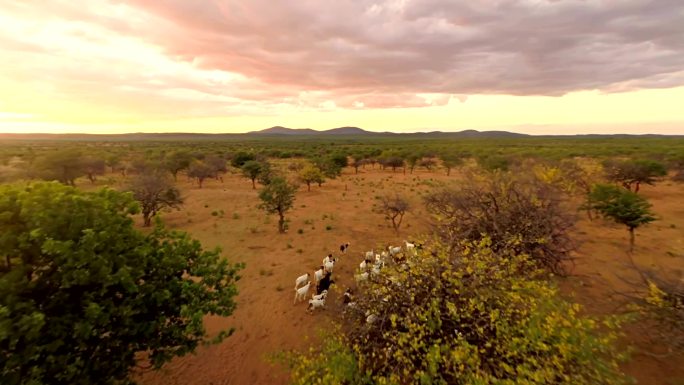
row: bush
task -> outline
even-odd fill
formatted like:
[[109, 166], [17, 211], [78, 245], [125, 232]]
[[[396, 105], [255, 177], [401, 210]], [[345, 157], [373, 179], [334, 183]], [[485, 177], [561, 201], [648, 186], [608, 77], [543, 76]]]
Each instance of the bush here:
[[563, 262], [570, 258], [570, 253], [577, 247], [568, 234], [574, 226], [576, 218], [564, 207], [561, 194], [555, 187], [532, 177], [526, 178], [505, 173], [493, 173], [481, 180], [472, 180], [465, 182], [457, 189], [446, 189], [429, 194], [425, 198], [426, 207], [433, 217], [435, 229], [444, 241], [456, 248], [462, 240], [479, 241], [485, 234], [492, 240], [492, 248], [496, 251], [511, 250], [521, 254], [528, 254], [538, 265], [558, 274], [564, 273]]
[[624, 357], [614, 346], [620, 321], [615, 318], [595, 319], [580, 315], [579, 305], [566, 302], [559, 297], [557, 288], [546, 281], [527, 278], [520, 272], [529, 272], [534, 263], [523, 255], [512, 253], [494, 253], [488, 240], [466, 245], [454, 253], [447, 245], [431, 246], [433, 252], [408, 257], [408, 268], [390, 270], [368, 283], [367, 288], [346, 312], [348, 326], [332, 332], [320, 350], [312, 350], [306, 353], [286, 355], [294, 384], [460, 384], [468, 385], [507, 384], [534, 384], [613, 385], [629, 383], [619, 369], [618, 361]]

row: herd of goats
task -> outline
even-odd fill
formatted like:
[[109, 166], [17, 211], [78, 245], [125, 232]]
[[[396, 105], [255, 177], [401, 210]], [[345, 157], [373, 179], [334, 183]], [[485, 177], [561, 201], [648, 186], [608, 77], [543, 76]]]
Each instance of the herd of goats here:
[[[389, 246], [379, 254], [371, 250], [364, 253], [364, 259], [359, 265], [358, 271], [354, 277], [357, 284], [361, 284], [373, 276], [379, 275], [386, 264], [387, 258], [391, 257], [395, 263], [400, 263], [404, 261], [406, 256], [404, 252], [409, 253], [414, 253], [417, 247], [421, 247], [415, 243], [404, 240], [404, 249], [400, 246]], [[323, 260], [321, 266], [314, 273], [314, 278], [313, 282], [316, 291], [308, 302], [308, 310], [312, 312], [316, 309], [324, 308], [329, 288], [335, 282], [331, 278], [337, 258], [333, 258], [332, 254], [328, 254]], [[298, 277], [295, 282], [295, 289], [294, 304], [306, 300], [312, 283], [309, 272]], [[347, 288], [343, 296], [343, 303], [348, 306], [353, 306], [353, 298], [351, 288]], [[349, 243], [340, 245], [340, 253], [346, 254], [350, 245]]]

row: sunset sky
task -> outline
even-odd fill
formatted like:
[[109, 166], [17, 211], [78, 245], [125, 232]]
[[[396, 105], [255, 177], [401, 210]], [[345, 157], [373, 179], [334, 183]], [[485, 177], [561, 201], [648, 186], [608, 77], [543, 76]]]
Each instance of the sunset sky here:
[[78, 132], [101, 133], [148, 132], [244, 132], [279, 125], [296, 128], [326, 129], [341, 126], [357, 126], [373, 131], [482, 130], [499, 129], [536, 134], [611, 133], [647, 133], [684, 134], [684, 0], [395, 0], [379, 1], [357, 0], [86, 0], [0, 0], [0, 132]]

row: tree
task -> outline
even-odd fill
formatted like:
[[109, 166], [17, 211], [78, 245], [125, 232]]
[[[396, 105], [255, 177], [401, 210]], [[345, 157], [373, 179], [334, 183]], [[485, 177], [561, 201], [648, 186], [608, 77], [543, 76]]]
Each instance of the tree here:
[[236, 168], [240, 168], [248, 161], [255, 161], [257, 157], [253, 154], [245, 152], [238, 152], [232, 157], [231, 161], [231, 165]]
[[383, 161], [384, 166], [392, 168], [392, 172], [396, 172], [396, 168], [404, 167], [404, 159], [398, 156], [389, 156], [391, 157], [384, 158]]
[[334, 385], [401, 384], [523, 385], [562, 384], [585, 385], [625, 385], [631, 383], [620, 370], [619, 361], [626, 359], [616, 343], [621, 319], [616, 317], [595, 318], [584, 315], [580, 306], [563, 300], [554, 284], [539, 278], [544, 275], [539, 272], [529, 278], [520, 272], [529, 272], [530, 264], [526, 256], [509, 252], [496, 254], [484, 239], [480, 243], [467, 244], [455, 251], [441, 244], [429, 245], [415, 256], [407, 255], [407, 264], [384, 268], [382, 273], [369, 280], [365, 289], [356, 293], [354, 305], [345, 309], [345, 327], [331, 330], [323, 340], [322, 347], [305, 353], [285, 355], [286, 362], [290, 365], [293, 385], [316, 384]]
[[411, 174], [412, 174], [418, 162], [422, 157], [422, 155], [416, 153], [412, 153], [408, 155], [407, 154], [406, 161], [409, 167], [410, 173]]
[[509, 159], [498, 155], [485, 155], [477, 158], [478, 165], [486, 171], [506, 171], [509, 169], [510, 163]]
[[116, 172], [119, 168], [121, 164], [122, 160], [122, 158], [121, 154], [109, 154], [105, 159], [106, 166], [110, 168], [112, 173]]
[[50, 153], [36, 160], [34, 164], [34, 170], [32, 174], [37, 176], [41, 179], [48, 180], [55, 180], [67, 185], [74, 186], [77, 178], [84, 175], [84, 168], [82, 162], [82, 156], [80, 152], [76, 150], [67, 149]]
[[180, 191], [170, 183], [165, 175], [160, 172], [152, 172], [154, 173], [142, 174], [135, 177], [130, 184], [129, 190], [133, 192], [133, 197], [140, 203], [145, 227], [150, 226], [152, 217], [156, 216], [159, 211], [165, 208], [174, 208], [179, 209], [183, 202]]
[[[342, 166], [342, 161], [340, 156], [333, 156], [329, 157], [320, 157], [312, 159], [311, 162], [312, 163], [321, 170], [325, 177], [332, 179], [334, 179], [342, 173], [343, 166]], [[344, 162], [346, 167], [346, 156]]]
[[638, 193], [642, 183], [650, 185], [654, 185], [659, 178], [667, 175], [667, 169], [663, 163], [650, 160], [636, 160], [620, 161], [610, 160], [603, 163], [606, 171], [607, 177], [610, 181], [621, 184], [626, 189], [631, 191], [634, 186], [634, 192]]
[[310, 187], [311, 183], [318, 183], [319, 187], [325, 180], [324, 176], [321, 170], [314, 165], [310, 164], [304, 167], [298, 174], [298, 178], [307, 185], [307, 191], [310, 191]]
[[106, 168], [105, 160], [91, 156], [88, 156], [81, 159], [81, 163], [84, 172], [88, 179], [94, 184], [96, 180], [96, 176], [100, 176], [105, 174]]
[[283, 234], [286, 230], [285, 221], [285, 213], [291, 209], [294, 203], [297, 186], [290, 183], [282, 177], [278, 176], [271, 179], [269, 184], [268, 184], [260, 191], [259, 196], [262, 202], [262, 203], [258, 206], [269, 214], [276, 214], [279, 216], [278, 227], [279, 232]]
[[263, 165], [261, 162], [250, 160], [244, 163], [241, 168], [242, 175], [252, 181], [253, 189], [257, 188], [255, 182], [261, 173], [263, 169]]
[[192, 178], [197, 179], [198, 185], [201, 190], [205, 179], [215, 177], [216, 171], [214, 168], [202, 161], [194, 161], [190, 166], [187, 173], [188, 177]]
[[431, 171], [432, 167], [436, 166], [437, 163], [435, 159], [430, 157], [426, 157], [428, 158], [424, 158], [419, 161], [419, 166], [426, 168], [426, 170]]
[[378, 197], [379, 205], [376, 209], [377, 212], [384, 215], [387, 220], [391, 221], [393, 227], [396, 232], [398, 232], [404, 216], [410, 207], [409, 203], [404, 197], [397, 195]]
[[227, 171], [227, 163], [225, 159], [219, 156], [215, 155], [211, 155], [206, 157], [204, 161], [213, 171], [213, 177], [219, 180], [223, 181], [222, 175]]
[[497, 251], [510, 249], [520, 254], [528, 254], [538, 265], [558, 274], [564, 274], [564, 263], [576, 248], [576, 244], [569, 235], [577, 220], [564, 205], [559, 191], [553, 186], [523, 174], [494, 173], [481, 180], [471, 177], [457, 188], [447, 188], [433, 192], [425, 197], [425, 203], [428, 211], [432, 214], [435, 231], [445, 243], [458, 248], [463, 240], [478, 242], [486, 235], [491, 241], [493, 250]]
[[190, 153], [186, 151], [176, 151], [167, 155], [164, 160], [163, 164], [164, 168], [172, 174], [175, 182], [177, 179], [177, 175], [180, 171], [188, 169], [193, 159]]
[[[209, 342], [202, 320], [205, 315], [229, 316], [234, 310], [239, 266], [229, 264], [220, 254], [220, 250], [204, 251], [199, 242], [180, 232], [170, 232], [159, 226], [147, 235], [135, 230], [130, 215], [138, 212], [138, 207], [131, 194], [106, 189], [91, 193], [55, 183], [37, 183], [26, 186], [10, 185], [0, 186], [0, 282], [0, 382], [7, 385], [30, 384], [130, 384], [129, 373], [134, 366], [147, 364], [156, 370], [174, 357], [194, 352], [200, 344]], [[225, 329], [215, 341], [219, 341], [231, 332]]]
[[647, 200], [636, 193], [631, 191], [622, 189], [612, 185], [598, 184], [593, 187], [588, 200], [588, 209], [592, 209], [604, 217], [626, 226], [630, 235], [630, 251], [633, 251], [635, 240], [635, 229], [656, 220], [656, 218], [650, 209], [651, 205]]
[[452, 168], [457, 167], [463, 164], [463, 159], [457, 156], [453, 155], [443, 155], [441, 158], [443, 167], [447, 170], [446, 171], [447, 176], [449, 176]]

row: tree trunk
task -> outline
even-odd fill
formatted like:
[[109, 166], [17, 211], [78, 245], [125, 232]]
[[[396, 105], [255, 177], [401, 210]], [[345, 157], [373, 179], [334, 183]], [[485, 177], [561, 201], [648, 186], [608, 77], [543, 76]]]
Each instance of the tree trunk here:
[[144, 219], [144, 227], [149, 227], [151, 224], [151, 216], [149, 212], [145, 212], [147, 213], [143, 213]]
[[630, 252], [633, 252], [634, 248], [635, 240], [635, 234], [634, 230], [636, 230], [632, 227], [629, 228], [630, 238]]
[[255, 178], [252, 178], [251, 181], [252, 181], [252, 185], [253, 189], [257, 188], [255, 186]]
[[307, 191], [311, 192], [310, 191], [310, 182], [306, 182], [307, 184]]
[[177, 174], [178, 172], [176, 171], [172, 173], [174, 180], [175, 183], [177, 180]]
[[198, 178], [198, 184], [200, 189], [202, 189], [203, 181], [203, 179], [202, 178]]
[[449, 168], [447, 168], [447, 174], [445, 175], [450, 176], [450, 173], [451, 169]]
[[285, 233], [285, 222], [284, 213], [280, 212], [279, 213], [279, 219], [278, 223], [279, 229], [279, 233]]
[[635, 191], [635, 193], [638, 193], [640, 189], [640, 182], [636, 182]]

